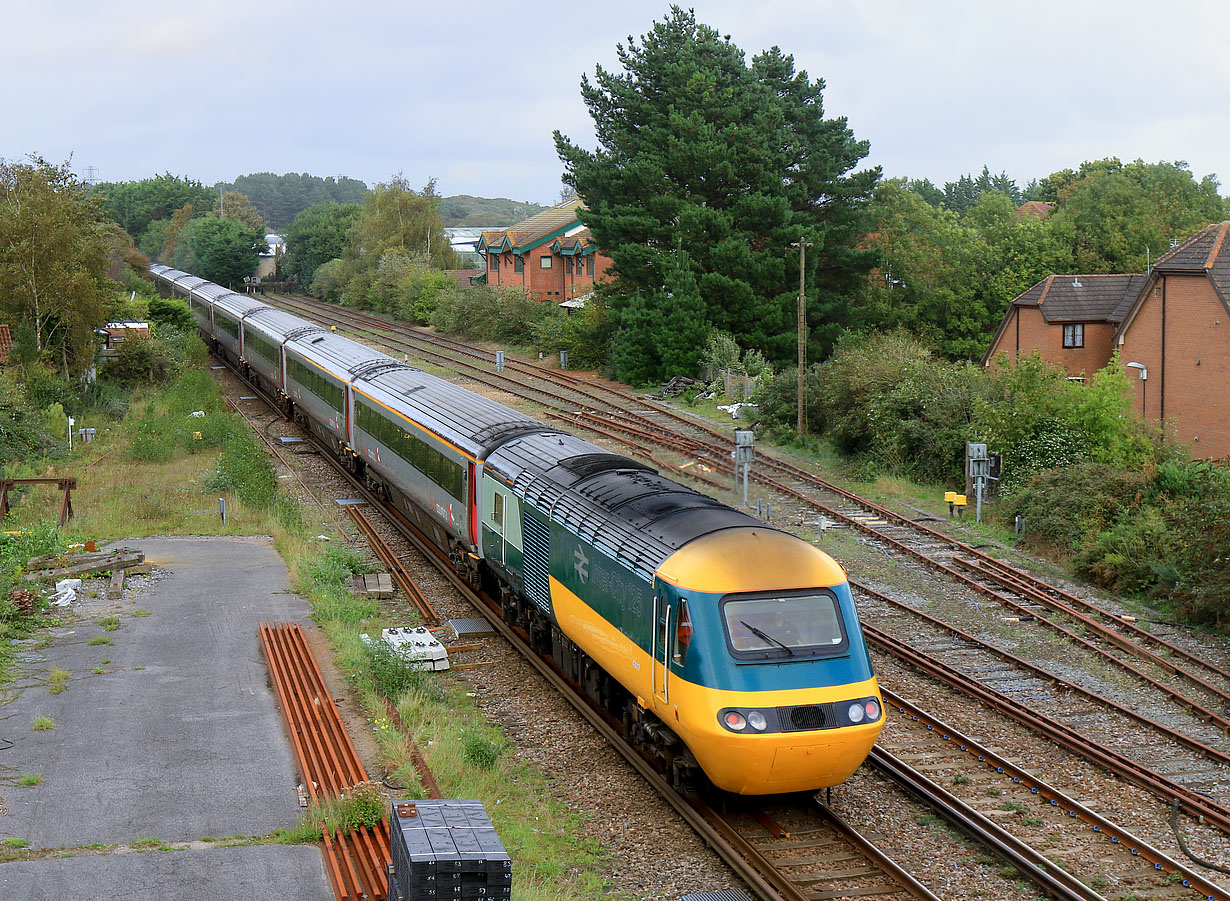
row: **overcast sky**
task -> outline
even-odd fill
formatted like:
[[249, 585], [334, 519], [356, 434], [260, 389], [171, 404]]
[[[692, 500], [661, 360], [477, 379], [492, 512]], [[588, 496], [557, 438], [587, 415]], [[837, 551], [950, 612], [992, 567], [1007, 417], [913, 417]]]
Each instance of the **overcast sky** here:
[[[561, 167], [550, 138], [553, 128], [592, 148], [593, 130], [578, 90], [581, 73], [615, 65], [615, 43], [646, 32], [669, 4], [637, 0], [561, 3], [290, 0], [2, 0], [0, 36], [0, 157], [12, 160], [35, 152], [111, 181], [139, 179], [165, 171], [211, 183], [258, 171], [348, 175], [373, 184], [401, 171], [416, 185], [436, 176], [440, 193], [502, 196], [545, 203], [559, 198]], [[1198, 177], [1214, 172], [1229, 180], [1230, 2], [1192, 2], [939, 2], [883, 0], [697, 0], [697, 19], [728, 34], [749, 56], [774, 44], [794, 55], [797, 67], [826, 80], [826, 115], [844, 117], [887, 176], [927, 177], [940, 185], [986, 164], [1024, 184], [1032, 178], [1096, 158], [1187, 160]]]

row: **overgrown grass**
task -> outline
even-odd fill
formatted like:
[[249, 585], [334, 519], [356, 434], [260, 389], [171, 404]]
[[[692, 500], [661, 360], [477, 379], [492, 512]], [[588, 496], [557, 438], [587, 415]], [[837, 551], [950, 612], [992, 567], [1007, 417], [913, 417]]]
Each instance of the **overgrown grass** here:
[[49, 688], [48, 689], [50, 693], [55, 694], [61, 693], [66, 689], [68, 681], [72, 678], [71, 672], [55, 666], [50, 672], [48, 679]]
[[56, 729], [56, 724], [52, 718], [44, 716], [37, 716], [33, 721], [31, 727], [31, 731], [49, 731]]

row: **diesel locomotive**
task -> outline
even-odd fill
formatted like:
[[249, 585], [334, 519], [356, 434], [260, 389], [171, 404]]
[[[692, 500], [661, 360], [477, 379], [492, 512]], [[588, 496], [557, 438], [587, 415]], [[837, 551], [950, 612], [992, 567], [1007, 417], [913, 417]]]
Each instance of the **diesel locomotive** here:
[[691, 791], [708, 783], [728, 792], [753, 795], [815, 790], [844, 782], [865, 759], [883, 726], [882, 703], [845, 573], [834, 560], [808, 543], [665, 477], [649, 466], [609, 451], [295, 316], [166, 266], [152, 265], [150, 272], [161, 289], [185, 298], [206, 341], [275, 397], [376, 492], [396, 507], [445, 553], [458, 571], [499, 601], [504, 616], [625, 728], [625, 732], [678, 788]]

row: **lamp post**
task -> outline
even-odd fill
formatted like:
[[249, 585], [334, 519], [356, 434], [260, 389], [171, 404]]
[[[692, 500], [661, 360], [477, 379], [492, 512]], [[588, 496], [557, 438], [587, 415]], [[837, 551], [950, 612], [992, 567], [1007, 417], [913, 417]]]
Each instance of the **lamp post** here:
[[1147, 418], [1146, 392], [1147, 388], [1147, 377], [1148, 371], [1146, 365], [1138, 362], [1127, 362], [1125, 368], [1131, 368], [1139, 371], [1142, 388], [1142, 418]]
[[798, 411], [796, 432], [801, 437], [806, 433], [806, 423], [804, 393], [807, 333], [805, 282], [805, 249], [809, 246], [814, 246], [814, 242], [807, 242], [802, 235], [799, 241], [789, 246], [799, 248], [799, 292], [797, 318], [798, 354], [797, 405]]

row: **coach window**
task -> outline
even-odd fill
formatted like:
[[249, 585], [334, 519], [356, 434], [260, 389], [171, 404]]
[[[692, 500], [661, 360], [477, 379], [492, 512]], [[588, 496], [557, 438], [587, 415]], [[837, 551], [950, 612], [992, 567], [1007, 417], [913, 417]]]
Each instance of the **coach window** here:
[[1084, 346], [1083, 333], [1083, 323], [1075, 323], [1063, 325], [1063, 348], [1080, 348]]
[[497, 491], [493, 497], [493, 504], [492, 521], [498, 531], [502, 532], [503, 528], [504, 506], [504, 496]]
[[545, 255], [540, 258], [540, 269], [552, 269], [552, 259], [550, 255]]

